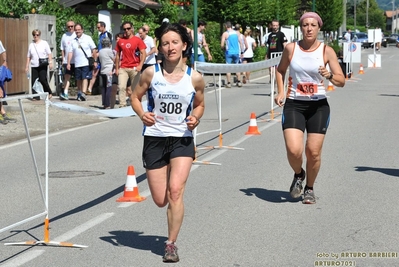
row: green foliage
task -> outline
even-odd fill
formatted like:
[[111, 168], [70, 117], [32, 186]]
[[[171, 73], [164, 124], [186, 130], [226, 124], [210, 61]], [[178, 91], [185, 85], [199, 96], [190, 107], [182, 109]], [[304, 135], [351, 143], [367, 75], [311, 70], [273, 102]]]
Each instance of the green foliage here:
[[[58, 48], [63, 34], [66, 30], [65, 26], [68, 21], [72, 20], [76, 23], [82, 24], [85, 34], [92, 36], [96, 44], [98, 37], [96, 26], [97, 22], [97, 16], [91, 15], [83, 15], [75, 12], [75, 10], [71, 8], [66, 8], [59, 4], [59, 1], [53, 0], [47, 0], [39, 1], [41, 0], [32, 1], [32, 5], [37, 8], [35, 10], [40, 10], [39, 14], [44, 14], [56, 16], [56, 36], [57, 46]], [[60, 51], [57, 50], [58, 55], [60, 55]]]
[[322, 30], [325, 31], [335, 31], [340, 27], [342, 23], [343, 11], [343, 4], [342, 0], [330, 0], [328, 1], [318, 1], [316, 7], [316, 11], [321, 17], [323, 21], [323, 25]]
[[205, 32], [207, 42], [209, 46], [209, 48], [213, 58], [212, 62], [217, 63], [221, 63], [225, 62], [224, 53], [220, 46], [221, 37], [220, 32], [219, 23], [215, 22], [207, 22], [207, 26]]
[[31, 13], [32, 7], [32, 5], [25, 0], [0, 0], [0, 7], [1, 5], [0, 11], [0, 15], [1, 17], [12, 18], [23, 18], [23, 15]]
[[265, 60], [266, 52], [266, 47], [257, 46], [254, 51], [254, 55], [253, 59], [255, 63], [256, 62], [260, 61]]
[[[223, 23], [229, 21], [241, 24], [244, 29], [247, 25], [256, 33], [255, 27], [259, 25], [265, 27], [274, 19], [278, 19], [281, 25], [298, 25], [299, 19], [303, 12], [312, 10], [312, 0], [198, 0], [197, 9], [198, 18], [207, 22], [206, 36], [213, 58], [213, 62], [225, 63], [224, 53], [220, 47], [220, 38], [223, 31]], [[74, 9], [61, 6], [57, 0], [34, 0], [30, 3], [25, 0], [0, 0], [0, 16], [5, 17], [23, 18], [23, 14], [30, 14], [34, 8], [37, 14], [47, 14], [56, 16], [58, 45], [65, 30], [66, 21], [72, 20], [82, 24], [86, 34], [91, 35], [96, 43], [98, 36], [96, 26], [97, 16], [83, 15], [76, 13]], [[144, 15], [124, 15], [122, 21], [131, 21], [134, 25], [136, 30], [145, 23], [150, 26], [150, 33], [153, 37], [154, 30], [161, 24], [163, 18], [167, 18], [172, 22], [176, 22], [180, 19], [185, 19], [189, 26], [193, 27], [193, 2], [189, 1], [191, 5], [181, 6], [171, 4], [169, 0], [155, 0], [163, 6], [158, 10], [144, 9]], [[323, 31], [336, 31], [342, 25], [343, 5], [343, 0], [332, 0], [326, 1], [316, 0], [316, 10], [321, 16], [324, 22]], [[378, 6], [376, 0], [369, 0], [368, 19], [371, 28], [379, 27], [385, 29], [385, 18], [383, 12]], [[366, 0], [357, 0], [357, 28], [362, 31], [366, 31]], [[353, 0], [347, 0], [347, 25], [353, 25]], [[254, 61], [264, 60], [265, 47], [258, 47], [255, 51]], [[109, 8], [113, 8], [116, 0], [111, 0], [106, 2]], [[121, 9], [126, 7], [118, 2], [117, 6]], [[387, 0], [378, 0], [386, 5]]]

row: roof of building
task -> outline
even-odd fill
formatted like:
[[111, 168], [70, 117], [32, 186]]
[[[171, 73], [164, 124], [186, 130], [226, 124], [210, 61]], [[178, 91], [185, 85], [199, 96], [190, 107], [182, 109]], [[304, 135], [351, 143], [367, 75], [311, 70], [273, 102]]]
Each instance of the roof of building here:
[[390, 10], [386, 10], [385, 13], [385, 15], [387, 18], [398, 17], [399, 13], [399, 10], [394, 11]]
[[[78, 13], [85, 14], [97, 14], [99, 9], [95, 8], [100, 5], [104, 5], [103, 6], [102, 10], [108, 10], [112, 13], [129, 14], [134, 14], [139, 13], [146, 8], [155, 9], [159, 9], [162, 5], [152, 0], [115, 0], [115, 8], [111, 9], [107, 8], [106, 5], [107, 1], [97, 0], [60, 0], [59, 2], [66, 7], [73, 7]], [[121, 4], [125, 5], [128, 9], [118, 9], [116, 4]]]

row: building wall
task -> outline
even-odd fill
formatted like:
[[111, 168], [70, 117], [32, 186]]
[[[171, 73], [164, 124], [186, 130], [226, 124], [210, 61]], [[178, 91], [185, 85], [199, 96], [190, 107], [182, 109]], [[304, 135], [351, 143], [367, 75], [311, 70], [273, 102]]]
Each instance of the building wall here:
[[26, 60], [26, 55], [29, 43], [28, 34], [28, 22], [24, 20], [8, 18], [0, 18], [0, 39], [2, 42], [7, 54], [7, 64], [13, 75], [12, 81], [5, 83], [5, 87], [7, 94], [11, 94], [24, 93], [29, 91], [29, 81], [26, 76], [25, 70]]

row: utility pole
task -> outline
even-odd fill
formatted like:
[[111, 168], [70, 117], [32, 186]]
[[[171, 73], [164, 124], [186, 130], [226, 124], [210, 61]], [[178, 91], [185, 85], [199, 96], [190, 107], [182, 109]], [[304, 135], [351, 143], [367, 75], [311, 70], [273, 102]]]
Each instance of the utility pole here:
[[346, 21], [346, 4], [347, 0], [343, 0], [343, 20], [341, 32], [340, 31], [339, 35], [342, 35], [342, 32], [347, 30]]
[[395, 7], [395, 0], [394, 0], [390, 3], [392, 3], [392, 21], [391, 25], [392, 35], [394, 32], [394, 21], [395, 15], [394, 17]]
[[313, 0], [312, 3], [312, 12], [315, 12], [315, 0]]
[[356, 4], [357, 0], [354, 0], [354, 31], [356, 31]]
[[369, 0], [367, 0], [366, 13], [366, 27], [368, 30], [369, 26], [368, 11], [369, 7]]

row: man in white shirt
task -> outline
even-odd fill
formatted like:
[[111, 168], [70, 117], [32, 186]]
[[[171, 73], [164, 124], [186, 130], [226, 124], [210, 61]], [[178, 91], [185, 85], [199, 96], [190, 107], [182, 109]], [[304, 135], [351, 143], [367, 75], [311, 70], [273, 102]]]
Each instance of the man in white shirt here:
[[71, 62], [74, 58], [75, 66], [75, 78], [77, 82], [78, 92], [77, 101], [86, 101], [86, 93], [88, 85], [88, 80], [92, 78], [92, 71], [89, 66], [88, 58], [93, 57], [95, 61], [94, 68], [98, 67], [97, 66], [97, 60], [96, 45], [91, 37], [83, 33], [84, 30], [82, 25], [78, 23], [75, 27], [76, 38], [72, 42], [68, 50], [68, 54], [67, 69], [70, 70], [71, 68]]
[[147, 55], [142, 68], [141, 72], [142, 72], [148, 67], [156, 64], [156, 60], [155, 55], [156, 51], [157, 51], [155, 46], [154, 39], [150, 36], [148, 36], [148, 30], [147, 30], [144, 25], [143, 27], [139, 28], [138, 33], [140, 38], [142, 39], [146, 46], [146, 55]]
[[352, 30], [348, 29], [344, 36], [345, 42], [350, 42], [351, 40], [351, 31]]
[[72, 41], [76, 38], [76, 34], [74, 28], [75, 24], [74, 21], [70, 21], [66, 22], [67, 32], [63, 34], [62, 38], [61, 39], [60, 48], [62, 56], [63, 62], [62, 61], [63, 66], [64, 76], [64, 86], [63, 91], [60, 96], [61, 101], [62, 100], [69, 100], [68, 91], [70, 84], [70, 79], [75, 70], [75, 66], [74, 61], [72, 58], [70, 65], [71, 63], [71, 69], [69, 70], [66, 68], [68, 59], [68, 51], [67, 53], [68, 48], [71, 44]]

